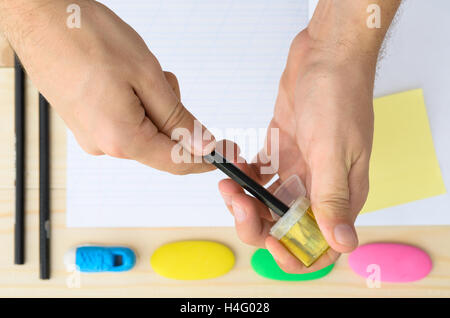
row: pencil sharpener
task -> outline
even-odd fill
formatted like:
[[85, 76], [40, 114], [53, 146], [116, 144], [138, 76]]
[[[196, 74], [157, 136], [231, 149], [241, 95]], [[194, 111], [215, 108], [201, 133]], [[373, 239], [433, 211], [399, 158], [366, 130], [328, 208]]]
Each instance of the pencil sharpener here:
[[[329, 246], [322, 234], [319, 228], [313, 213], [309, 199], [306, 198], [306, 191], [301, 180], [296, 174], [290, 177], [275, 191], [274, 195], [285, 204], [291, 208], [281, 217], [280, 216], [270, 230], [270, 234], [281, 242], [282, 245], [287, 249], [307, 267], [311, 266], [322, 255], [328, 250]], [[272, 216], [277, 220], [277, 216], [272, 211]]]
[[133, 268], [136, 261], [136, 255], [132, 249], [122, 246], [109, 246], [87, 245], [82, 245], [69, 249], [64, 256], [64, 263], [68, 271], [76, 270], [80, 272], [90, 273], [101, 272], [120, 272], [127, 271]]

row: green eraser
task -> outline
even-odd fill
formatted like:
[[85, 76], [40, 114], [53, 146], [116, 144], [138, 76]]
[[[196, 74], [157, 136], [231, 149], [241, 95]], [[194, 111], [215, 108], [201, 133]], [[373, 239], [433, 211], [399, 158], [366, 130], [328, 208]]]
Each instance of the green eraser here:
[[302, 274], [292, 274], [284, 272], [278, 265], [275, 261], [273, 257], [267, 249], [258, 249], [253, 255], [251, 259], [251, 264], [254, 271], [261, 276], [270, 279], [284, 281], [305, 281], [318, 279], [323, 277], [330, 273], [334, 266], [333, 264], [314, 272]]

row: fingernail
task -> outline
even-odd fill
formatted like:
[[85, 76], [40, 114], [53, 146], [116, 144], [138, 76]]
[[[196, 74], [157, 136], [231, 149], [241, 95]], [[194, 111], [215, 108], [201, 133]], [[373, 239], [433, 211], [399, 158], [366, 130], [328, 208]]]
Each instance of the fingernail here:
[[214, 136], [205, 128], [201, 128], [201, 123], [199, 128], [197, 128], [197, 133], [194, 131], [192, 138], [189, 142], [192, 146], [192, 150], [194, 154], [198, 156], [202, 156], [206, 155], [210, 153], [214, 150], [216, 146], [216, 142]]
[[227, 206], [231, 205], [231, 196], [227, 194], [221, 192], [221, 194], [226, 205], [229, 205]]
[[232, 202], [232, 205], [234, 216], [237, 222], [240, 223], [244, 221], [246, 217], [246, 214], [244, 210], [238, 205], [234, 202]]
[[334, 235], [336, 242], [342, 245], [348, 246], [351, 247], [356, 246], [358, 241], [355, 233], [353, 229], [350, 225], [346, 224], [339, 224], [335, 226], [334, 231]]
[[215, 141], [198, 139], [194, 139], [193, 144], [192, 142], [193, 148], [193, 150], [194, 154], [203, 156], [208, 154], [212, 152], [215, 148], [216, 143]]

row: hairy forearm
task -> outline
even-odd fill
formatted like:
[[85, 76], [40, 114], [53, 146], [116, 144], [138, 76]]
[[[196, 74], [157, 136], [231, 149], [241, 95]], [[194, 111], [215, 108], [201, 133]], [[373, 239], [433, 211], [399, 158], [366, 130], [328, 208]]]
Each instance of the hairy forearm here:
[[[70, 13], [67, 12], [67, 7], [75, 2], [72, 0], [0, 0], [0, 30], [5, 36], [16, 53], [18, 55], [28, 74], [32, 79], [43, 72], [47, 71], [54, 64], [55, 60], [59, 59], [66, 54], [71, 43], [80, 50], [85, 50], [87, 44], [91, 40], [88, 26], [81, 30], [69, 29], [67, 25], [67, 19]], [[91, 11], [91, 5], [97, 2], [90, 0], [76, 0], [76, 4], [80, 6], [83, 11], [85, 18]]]
[[[66, 11], [69, 4], [73, 3], [73, 0], [0, 0], [0, 32], [2, 32], [15, 50], [19, 53], [26, 51], [39, 43], [43, 37], [54, 37], [58, 34], [61, 35], [65, 30], [65, 20], [68, 14]], [[82, 8], [93, 2], [90, 0], [77, 0], [76, 3]]]
[[33, 30], [38, 28], [43, 22], [45, 20], [40, 17], [48, 11], [47, 6], [57, 2], [53, 0], [0, 0], [0, 31], [2, 31], [8, 40], [13, 44], [20, 43], [27, 34]]
[[[336, 59], [360, 59], [366, 62], [371, 62], [375, 64], [384, 38], [389, 27], [402, 0], [320, 0], [313, 17], [308, 27], [308, 32], [316, 47], [323, 51], [328, 51], [333, 54]], [[372, 23], [374, 19], [379, 19], [380, 24], [375, 26]], [[379, 17], [377, 13], [379, 7]]]

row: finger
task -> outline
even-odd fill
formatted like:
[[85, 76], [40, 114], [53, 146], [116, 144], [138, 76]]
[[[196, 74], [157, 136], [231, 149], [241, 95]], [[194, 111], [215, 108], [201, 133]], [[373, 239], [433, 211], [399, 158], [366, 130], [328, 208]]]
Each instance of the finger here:
[[[244, 190], [241, 186], [231, 179], [224, 179], [219, 182], [219, 190], [225, 203], [229, 209], [233, 216], [234, 214], [232, 207], [232, 197], [237, 194], [245, 194]], [[247, 196], [252, 199], [255, 199], [254, 203], [260, 217], [268, 221], [273, 221], [272, 217], [267, 207], [262, 203], [258, 200], [250, 196]]]
[[[181, 174], [196, 173], [213, 170], [215, 168], [203, 161], [201, 157], [193, 157], [192, 154], [178, 143], [172, 140], [166, 135], [160, 132], [150, 119], [147, 117], [141, 102], [130, 87], [128, 87], [130, 93], [119, 96], [110, 103], [110, 107], [106, 108], [102, 108], [102, 112], [94, 115], [92, 135], [96, 145], [106, 154], [114, 157], [132, 159], [136, 160], [146, 165], [175, 174]], [[124, 112], [123, 105], [127, 105]]]
[[313, 211], [319, 226], [326, 240], [333, 249], [339, 252], [349, 252], [358, 246], [358, 241], [354, 225], [354, 218], [350, 210], [350, 194], [348, 181], [349, 173], [349, 168], [345, 161], [344, 156], [340, 157], [331, 151], [324, 151], [311, 163], [311, 199]]
[[210, 132], [186, 109], [180, 100], [177, 91], [179, 92], [178, 83], [174, 75], [164, 75], [159, 63], [152, 54], [145, 72], [141, 77], [134, 87], [136, 92], [145, 108], [147, 115], [161, 132], [170, 137], [173, 136], [174, 131], [178, 129], [178, 135], [181, 131], [188, 130], [189, 136], [183, 132], [184, 139], [179, 140], [181, 144], [193, 154], [198, 156], [202, 156], [211, 152], [215, 146], [214, 138]]
[[[264, 239], [264, 245], [271, 253], [282, 270], [289, 273], [306, 273], [315, 271], [334, 263], [340, 254], [332, 249], [330, 249], [323, 255], [309, 268], [293, 255], [279, 242], [268, 233], [273, 224], [272, 218], [266, 206], [256, 199], [245, 194], [243, 189], [237, 183], [230, 179], [224, 179], [219, 184], [219, 190], [229, 210], [235, 217], [236, 227], [239, 238], [245, 243], [261, 247], [262, 241]], [[242, 213], [241, 209], [245, 209], [245, 215], [243, 221], [241, 215], [235, 215], [235, 213]], [[272, 185], [274, 190], [279, 185]]]
[[[306, 273], [315, 271], [334, 263], [340, 254], [335, 251], [330, 249], [315, 262], [311, 267], [307, 267], [293, 255], [278, 241], [268, 234], [273, 224], [268, 210], [263, 204], [252, 197], [246, 195], [241, 187], [231, 179], [224, 179], [219, 184], [219, 189], [230, 211], [234, 216], [236, 209], [232, 202], [240, 204], [239, 208], [245, 209], [247, 219], [243, 222], [238, 221], [241, 216], [235, 216], [237, 233], [240, 239], [245, 243], [261, 247], [262, 241], [264, 239], [264, 246], [271, 252], [281, 269], [289, 273]], [[256, 219], [251, 218], [256, 217]]]
[[[219, 190], [223, 198], [226, 205], [231, 207], [231, 195], [235, 193], [245, 193], [244, 189], [236, 182], [231, 179], [224, 179], [219, 182]], [[267, 219], [269, 222], [274, 220], [270, 211], [263, 203], [257, 200], [258, 204], [262, 207], [259, 209], [261, 217]], [[275, 180], [267, 189], [270, 193], [274, 193], [280, 186], [282, 182], [280, 179]]]
[[[265, 185], [266, 184], [272, 179], [274, 174], [261, 174], [259, 163], [247, 163], [245, 159], [243, 157], [237, 156], [233, 159], [235, 160], [229, 160], [247, 175], [255, 181], [261, 185]], [[228, 156], [227, 159], [229, 159]]]
[[260, 247], [265, 247], [264, 240], [269, 234], [270, 229], [273, 223], [265, 219], [260, 217], [261, 209], [265, 209], [267, 214], [268, 212], [267, 208], [261, 206], [256, 199], [245, 194], [236, 194], [232, 196], [232, 209], [234, 214], [236, 231], [237, 231], [239, 237], [244, 243]]
[[268, 236], [265, 241], [265, 245], [268, 251], [271, 253], [279, 267], [284, 271], [288, 273], [298, 273], [307, 271], [307, 267], [299, 260], [293, 255], [275, 238], [271, 236]]
[[[183, 175], [193, 173], [200, 173], [210, 171], [215, 169], [215, 167], [188, 153], [185, 149], [178, 145], [172, 140], [164, 134], [158, 131], [151, 121], [146, 117], [141, 125], [137, 134], [132, 143], [132, 155], [134, 159], [144, 164], [160, 170], [179, 175]], [[184, 156], [177, 157], [177, 148], [181, 152], [185, 152]]]

